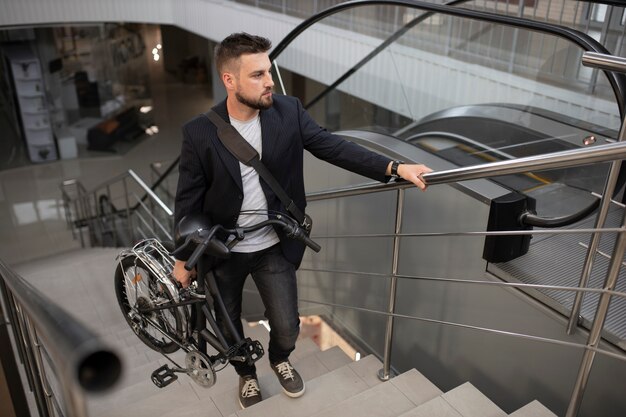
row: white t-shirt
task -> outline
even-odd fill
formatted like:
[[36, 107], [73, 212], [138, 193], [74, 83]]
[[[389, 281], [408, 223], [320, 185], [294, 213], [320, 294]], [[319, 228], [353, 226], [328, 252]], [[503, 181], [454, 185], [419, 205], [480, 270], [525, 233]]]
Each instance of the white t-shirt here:
[[[241, 208], [241, 212], [236, 223], [241, 227], [245, 227], [256, 224], [268, 219], [267, 213], [268, 205], [259, 181], [259, 175], [253, 167], [245, 165], [239, 162], [241, 172], [243, 188], [243, 200]], [[280, 241], [273, 227], [269, 226], [257, 231], [246, 234], [245, 239], [237, 244], [232, 250], [234, 252], [247, 253], [254, 252], [265, 249], [274, 245]], [[256, 149], [260, 156], [262, 156], [262, 137], [260, 119], [259, 114], [254, 118], [247, 121], [240, 121], [230, 116], [230, 121], [232, 125], [246, 141]], [[245, 210], [258, 210], [262, 212], [258, 214], [246, 214]]]

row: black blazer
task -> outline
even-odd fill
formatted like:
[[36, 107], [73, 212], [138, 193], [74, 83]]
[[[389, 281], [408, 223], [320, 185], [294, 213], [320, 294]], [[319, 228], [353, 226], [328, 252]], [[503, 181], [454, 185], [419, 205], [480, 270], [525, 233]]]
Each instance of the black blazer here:
[[[260, 111], [262, 135], [262, 161], [301, 210], [305, 212], [306, 203], [303, 174], [303, 149], [307, 150], [317, 157], [340, 167], [382, 182], [389, 181], [384, 172], [391, 160], [328, 132], [319, 126], [303, 108], [299, 100], [288, 96], [274, 95], [272, 108]], [[240, 211], [243, 198], [242, 184], [239, 162], [222, 144], [217, 136], [217, 129], [205, 115], [199, 115], [183, 126], [183, 139], [179, 169], [179, 179], [175, 202], [175, 225], [187, 214], [205, 212], [213, 224], [220, 224], [228, 228], [234, 227]], [[285, 257], [296, 266], [300, 265], [305, 245], [286, 237], [277, 229]], [[278, 198], [261, 178], [261, 185], [270, 209], [288, 213]], [[226, 101], [222, 101], [212, 109], [229, 123]]]

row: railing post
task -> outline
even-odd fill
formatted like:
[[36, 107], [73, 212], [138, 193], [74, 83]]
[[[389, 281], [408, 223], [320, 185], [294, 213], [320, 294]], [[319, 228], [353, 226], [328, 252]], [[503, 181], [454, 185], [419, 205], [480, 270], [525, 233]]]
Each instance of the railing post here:
[[45, 391], [38, 373], [41, 371], [37, 368], [34, 354], [34, 350], [31, 341], [31, 337], [27, 323], [28, 318], [19, 306], [16, 305], [17, 309], [16, 310], [22, 334], [21, 333], [22, 339], [19, 343], [23, 344], [26, 357], [24, 364], [29, 377], [41, 417], [49, 417], [48, 402]]
[[95, 225], [95, 230], [99, 230], [99, 237], [100, 241], [98, 243], [99, 246], [103, 246], [104, 238], [104, 228], [101, 222], [101, 208], [99, 202], [97, 193], [94, 192], [92, 195], [93, 197], [93, 204], [95, 214], [93, 220]]
[[595, 350], [599, 343], [601, 334], [606, 318], [611, 298], [609, 291], [613, 291], [615, 287], [619, 274], [626, 247], [626, 211], [622, 220], [622, 230], [617, 237], [612, 256], [603, 288], [604, 292], [600, 296], [597, 307], [595, 316], [581, 363], [566, 415], [566, 417], [577, 417], [596, 353]]
[[[0, 365], [3, 369], [5, 381], [10, 381], [9, 390], [10, 401], [12, 405], [16, 415], [30, 417], [30, 413], [25, 394], [24, 384], [20, 377], [16, 358], [24, 362], [23, 346], [19, 343], [20, 339], [15, 324], [16, 322], [13, 301], [9, 301], [8, 289], [5, 284], [4, 280], [0, 275], [0, 294], [4, 310], [0, 304]], [[13, 351], [8, 330], [9, 325], [12, 329], [14, 342], [17, 349], [17, 354]]]
[[109, 223], [112, 230], [113, 246], [116, 247], [118, 246], [117, 231], [116, 223], [117, 217], [114, 211], [114, 206], [112, 200], [111, 194], [110, 185], [107, 185], [106, 189], [109, 206], [110, 212], [108, 216], [109, 218]]
[[38, 373], [39, 380], [38, 383], [41, 384], [47, 408], [50, 413], [54, 415], [54, 394], [48, 382], [41, 352], [41, 345], [38, 338], [36, 330], [31, 321], [29, 319], [26, 324], [28, 328], [28, 333], [30, 337], [30, 342], [33, 349], [33, 356]]
[[389, 300], [387, 313], [391, 314], [387, 318], [383, 363], [383, 368], [379, 370], [378, 374], [379, 380], [386, 381], [390, 379], [391, 357], [392, 342], [393, 336], [394, 317], [391, 315], [395, 313], [395, 306], [397, 287], [397, 278], [399, 258], [399, 249], [400, 237], [398, 236], [401, 232], [405, 189], [398, 189], [397, 194], [396, 215], [395, 230], [393, 242], [393, 250], [392, 267], [390, 283]]
[[131, 240], [131, 243], [135, 241], [133, 221], [131, 217], [130, 205], [127, 182], [125, 177], [123, 180], [123, 185], [124, 193], [126, 208], [126, 215], [128, 228], [129, 232], [129, 236]]

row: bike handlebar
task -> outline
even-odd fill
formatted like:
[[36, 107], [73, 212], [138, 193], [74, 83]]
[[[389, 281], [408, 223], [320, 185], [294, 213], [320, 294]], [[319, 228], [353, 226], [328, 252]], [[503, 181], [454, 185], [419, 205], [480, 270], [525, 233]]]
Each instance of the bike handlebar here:
[[214, 255], [220, 257], [227, 257], [230, 253], [230, 248], [221, 240], [216, 236], [219, 231], [227, 235], [233, 235], [238, 240], [243, 239], [246, 233], [249, 233], [271, 225], [276, 225], [281, 226], [287, 237], [298, 240], [317, 253], [321, 250], [321, 246], [309, 238], [301, 226], [294, 220], [286, 216], [280, 216], [274, 219], [269, 219], [252, 226], [228, 229], [220, 225], [216, 225], [207, 230], [201, 229], [194, 232], [187, 237], [183, 245], [178, 248], [171, 253], [174, 257], [185, 249], [193, 242], [198, 245], [186, 262], [184, 268], [190, 272], [195, 266], [201, 255], [208, 250]]

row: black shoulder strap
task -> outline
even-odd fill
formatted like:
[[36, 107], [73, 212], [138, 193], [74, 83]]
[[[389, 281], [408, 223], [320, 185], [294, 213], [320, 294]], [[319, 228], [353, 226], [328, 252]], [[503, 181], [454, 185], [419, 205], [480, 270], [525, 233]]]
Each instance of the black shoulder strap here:
[[233, 126], [225, 121], [214, 110], [209, 110], [206, 114], [209, 119], [217, 128], [217, 133], [218, 137], [224, 146], [241, 162], [247, 166], [252, 166], [270, 187], [278, 197], [282, 203], [293, 217], [302, 225], [305, 219], [303, 213], [286, 193], [275, 178], [267, 168], [261, 161], [258, 153], [239, 133]]

